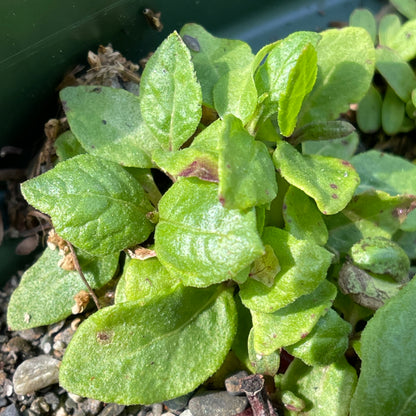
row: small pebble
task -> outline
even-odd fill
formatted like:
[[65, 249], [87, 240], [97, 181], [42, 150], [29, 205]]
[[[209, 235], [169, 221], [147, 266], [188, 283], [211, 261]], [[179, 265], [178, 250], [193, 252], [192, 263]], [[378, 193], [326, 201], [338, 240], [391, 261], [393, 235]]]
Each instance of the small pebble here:
[[0, 409], [1, 409], [5, 408], [8, 404], [9, 403], [7, 399], [3, 397], [0, 397]]
[[80, 404], [80, 408], [87, 414], [95, 415], [99, 413], [102, 409], [103, 408], [103, 404], [101, 401], [93, 399], [86, 399]]
[[59, 366], [60, 362], [52, 357], [47, 355], [41, 355], [27, 360], [20, 364], [13, 377], [13, 381], [15, 392], [20, 395], [28, 394], [53, 384], [58, 383]]
[[68, 397], [69, 397], [76, 403], [80, 403], [84, 401], [84, 398], [78, 395], [72, 393], [68, 393]]
[[57, 411], [55, 416], [68, 416], [68, 414], [64, 408], [62, 407], [60, 407]]
[[2, 350], [6, 352], [13, 352], [17, 353], [22, 352], [26, 354], [30, 352], [31, 348], [30, 344], [26, 340], [19, 336], [15, 336], [8, 341], [7, 344], [2, 347]]
[[240, 384], [241, 379], [248, 376], [248, 373], [245, 371], [239, 371], [239, 372], [229, 377], [225, 380], [225, 386], [228, 393], [232, 395], [244, 395], [244, 394], [240, 389], [239, 382]]
[[20, 414], [18, 410], [14, 404], [12, 404], [8, 406], [2, 411], [1, 416], [20, 416]]
[[13, 393], [14, 389], [13, 388], [13, 384], [10, 379], [5, 379], [3, 385], [3, 394], [8, 397], [10, 397]]
[[161, 403], [156, 403], [152, 405], [152, 412], [153, 416], [161, 416], [163, 412], [163, 404]]
[[184, 410], [182, 413], [181, 412], [179, 416], [193, 416], [191, 411], [188, 409]]
[[57, 410], [59, 406], [60, 402], [59, 398], [55, 393], [51, 392], [45, 394], [44, 398], [49, 405], [52, 410], [53, 411]]
[[190, 399], [194, 393], [195, 392], [192, 392], [174, 399], [169, 400], [164, 402], [165, 406], [170, 410], [174, 411], [175, 412], [179, 412], [183, 410], [187, 406]]
[[193, 416], [233, 416], [245, 410], [248, 404], [248, 399], [244, 396], [234, 396], [225, 391], [217, 391], [213, 392], [204, 392], [203, 394], [194, 396], [189, 403], [189, 409]]
[[109, 404], [99, 413], [99, 416], [117, 416], [121, 414], [124, 411], [125, 407], [124, 405], [120, 405], [113, 403]]
[[30, 410], [36, 414], [40, 415], [45, 414], [49, 412], [50, 408], [49, 404], [46, 401], [44, 397], [37, 397], [32, 403], [30, 407]]

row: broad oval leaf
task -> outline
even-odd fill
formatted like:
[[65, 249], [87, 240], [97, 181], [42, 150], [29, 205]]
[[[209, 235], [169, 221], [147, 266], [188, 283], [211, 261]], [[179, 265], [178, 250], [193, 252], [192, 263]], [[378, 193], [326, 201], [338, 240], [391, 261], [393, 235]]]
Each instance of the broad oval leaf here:
[[[327, 366], [318, 366], [310, 367], [306, 365], [300, 360], [296, 359], [291, 363], [283, 377], [280, 388], [284, 390], [292, 391], [297, 397], [303, 397], [306, 406], [302, 411], [305, 415], [312, 416], [348, 416], [351, 399], [357, 382], [357, 377], [355, 369], [350, 366], [344, 357], [338, 361]], [[377, 414], [375, 413], [362, 413], [368, 416]], [[382, 412], [376, 415], [382, 415], [385, 412]]]
[[318, 207], [321, 212], [326, 215], [334, 214], [342, 210], [349, 203], [360, 180], [359, 176], [350, 163], [344, 160], [317, 155], [303, 155], [297, 151], [294, 147], [285, 141], [278, 141], [273, 158], [276, 167], [283, 177], [291, 184], [300, 189], [315, 200]]
[[416, 295], [416, 280], [414, 279], [395, 296], [376, 312], [363, 331], [361, 341], [361, 355], [362, 361], [360, 377], [351, 405], [351, 416], [367, 416], [385, 414], [391, 414], [403, 416], [413, 416], [416, 412], [416, 401], [415, 397], [416, 385], [416, 362], [414, 358], [414, 352], [416, 348], [416, 339], [414, 335], [416, 331], [416, 304], [414, 300]]
[[68, 346], [59, 371], [60, 384], [67, 390], [79, 395], [97, 399], [103, 401], [124, 404], [149, 404], [175, 398], [195, 389], [218, 369], [229, 351], [236, 331], [237, 319], [235, 303], [230, 290], [225, 290], [220, 287], [211, 287], [206, 289], [181, 288], [163, 299], [140, 306], [140, 301], [125, 302], [99, 310], [80, 326]]
[[102, 86], [86, 86], [68, 87], [60, 92], [60, 97], [72, 132], [87, 152], [93, 155], [117, 162], [124, 166], [147, 167], [152, 167], [151, 156], [152, 151], [159, 148], [159, 144], [151, 135], [142, 121], [139, 98], [125, 90]]
[[382, 105], [381, 119], [384, 132], [389, 135], [393, 135], [399, 132], [403, 123], [405, 115], [405, 104], [396, 94], [391, 87], [387, 86], [386, 92], [384, 98]]
[[256, 214], [254, 209], [243, 212], [239, 210], [224, 208], [218, 199], [218, 185], [211, 182], [205, 182], [195, 178], [183, 178], [175, 183], [164, 195], [160, 201], [159, 210], [160, 219], [155, 231], [155, 250], [160, 261], [174, 277], [180, 279], [186, 285], [203, 287], [234, 278], [257, 258], [263, 254], [263, 245], [257, 231]]
[[313, 292], [325, 278], [327, 270], [331, 262], [332, 256], [328, 251], [309, 240], [298, 240], [286, 231], [272, 227], [265, 227], [263, 235], [263, 241], [265, 245], [270, 245], [279, 260], [280, 270], [274, 278], [273, 286], [269, 287], [254, 279], [249, 279], [242, 285], [239, 293], [244, 305], [253, 310], [267, 313], [271, 313], [291, 303], [301, 296]]
[[268, 150], [265, 144], [259, 141], [255, 141], [243, 126], [241, 121], [232, 115], [224, 116], [223, 122], [225, 126], [219, 139], [219, 197], [221, 202], [225, 208], [246, 210], [254, 206], [262, 205], [270, 203], [276, 196], [277, 192], [277, 185], [275, 175], [275, 169]]
[[305, 101], [299, 119], [300, 125], [319, 120], [334, 120], [338, 118], [339, 114], [348, 110], [350, 104], [359, 102], [367, 92], [373, 77], [375, 61], [375, 55], [373, 43], [369, 34], [365, 29], [356, 27], [348, 27], [341, 29], [330, 29], [320, 33], [322, 37], [316, 48], [318, 59], [318, 73], [314, 88]]
[[381, 126], [381, 117], [382, 99], [381, 95], [377, 89], [371, 84], [370, 88], [364, 97], [359, 103], [357, 113], [356, 112], [357, 122], [360, 130], [366, 133], [373, 133], [377, 131]]
[[363, 28], [369, 33], [374, 44], [376, 43], [377, 31], [377, 23], [375, 18], [373, 14], [367, 9], [355, 9], [350, 16], [349, 21], [349, 26], [359, 27]]
[[299, 358], [305, 363], [312, 366], [325, 366], [339, 360], [348, 348], [348, 337], [351, 331], [351, 325], [345, 321], [331, 308], [327, 313], [320, 318], [308, 336], [294, 344], [285, 347], [285, 350], [295, 357]]
[[53, 169], [22, 184], [22, 193], [30, 204], [41, 211], [51, 216], [57, 233], [63, 238], [78, 247], [92, 254], [99, 255], [110, 254], [140, 243], [147, 239], [153, 229], [153, 225], [146, 217], [147, 213], [153, 211], [153, 207], [148, 200], [144, 191], [133, 177], [119, 165], [104, 159], [85, 154], [72, 158], [60, 163]]
[[266, 313], [251, 311], [253, 321], [254, 341], [254, 348], [259, 352], [268, 355], [280, 348], [293, 344], [308, 336], [312, 329], [318, 321], [320, 317], [324, 315], [332, 305], [337, 293], [336, 287], [325, 279], [312, 293], [300, 297], [290, 304], [272, 313]]
[[[57, 265], [62, 258], [58, 249], [46, 249], [36, 263], [26, 270], [18, 287], [13, 293], [8, 306], [8, 325], [14, 330], [19, 330], [51, 324], [59, 321], [71, 315], [72, 308], [75, 304], [74, 296], [82, 290], [87, 290], [77, 271], [67, 271]], [[102, 287], [112, 279], [118, 264], [118, 255], [114, 254], [99, 258], [91, 256], [84, 252], [78, 251], [77, 255], [84, 275], [90, 285], [94, 289]]]
[[324, 246], [328, 239], [328, 231], [322, 216], [313, 200], [307, 196], [304, 192], [293, 186], [290, 186], [284, 197], [283, 211], [283, 215], [285, 222], [285, 229], [298, 239], [309, 239], [319, 245]]
[[202, 114], [201, 105], [202, 101], [201, 88], [196, 78], [189, 51], [177, 33], [174, 32], [165, 39], [152, 56], [147, 63], [141, 79], [140, 88], [140, 96], [141, 114], [148, 128], [164, 150], [177, 150], [195, 131], [199, 123]]
[[222, 76], [230, 71], [239, 70], [246, 68], [251, 68], [254, 57], [248, 44], [240, 40], [233, 40], [218, 38], [213, 36], [205, 30], [202, 26], [192, 23], [184, 25], [180, 32], [181, 37], [190, 36], [198, 42], [199, 50], [191, 50], [192, 59], [198, 79], [201, 84], [203, 103], [209, 107], [214, 107], [213, 89]]

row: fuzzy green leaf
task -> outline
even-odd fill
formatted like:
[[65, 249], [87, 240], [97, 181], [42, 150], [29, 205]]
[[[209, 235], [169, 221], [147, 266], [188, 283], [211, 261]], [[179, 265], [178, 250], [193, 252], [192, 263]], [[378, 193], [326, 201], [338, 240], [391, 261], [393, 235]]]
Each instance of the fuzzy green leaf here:
[[128, 264], [124, 274], [124, 287], [125, 299], [128, 301], [140, 301], [139, 304], [143, 305], [155, 299], [169, 294], [176, 290], [180, 282], [172, 278], [164, 267], [162, 266], [157, 258], [151, 258], [144, 260], [132, 259]]
[[147, 126], [162, 148], [169, 151], [176, 150], [193, 134], [199, 123], [201, 116], [201, 88], [196, 78], [189, 51], [177, 33], [173, 32], [162, 43], [148, 61], [142, 75], [140, 86], [140, 96], [141, 114]]
[[147, 213], [153, 211], [153, 207], [148, 200], [144, 191], [133, 177], [119, 165], [104, 159], [86, 154], [77, 156], [60, 163], [53, 169], [22, 184], [21, 188], [23, 194], [29, 203], [41, 211], [51, 216], [57, 233], [63, 238], [89, 253], [97, 255], [104, 255], [116, 252], [145, 241], [154, 228], [146, 217]]
[[254, 332], [252, 328], [248, 337], [248, 348], [249, 368], [253, 373], [260, 374], [265, 374], [270, 376], [274, 376], [278, 372], [280, 364], [280, 358], [279, 351], [275, 351], [270, 354], [263, 354], [255, 349], [254, 344]]
[[[415, 43], [416, 31], [416, 19], [405, 22], [395, 34], [394, 38], [390, 42], [388, 46], [396, 51], [403, 60], [409, 61], [416, 56], [416, 47]], [[416, 11], [416, 2], [414, 2], [414, 7]], [[416, 18], [416, 16], [413, 17]]]
[[312, 293], [302, 296], [287, 306], [272, 313], [266, 313], [251, 311], [253, 320], [254, 342], [255, 351], [268, 355], [280, 348], [296, 343], [307, 336], [318, 321], [320, 317], [324, 315], [332, 305], [336, 295], [337, 291], [336, 287], [325, 279]]
[[374, 45], [376, 43], [377, 29], [377, 23], [372, 13], [367, 9], [355, 9], [350, 16], [349, 21], [349, 26], [360, 27], [364, 29], [369, 33]]
[[262, 205], [270, 203], [276, 196], [277, 192], [277, 185], [275, 175], [275, 169], [267, 148], [265, 144], [259, 141], [255, 141], [253, 137], [244, 129], [240, 120], [231, 115], [224, 117], [225, 127], [222, 134], [219, 139], [219, 198], [224, 207], [232, 209], [240, 209], [244, 210], [257, 205]]
[[371, 85], [367, 93], [363, 99], [359, 103], [357, 113], [357, 122], [360, 129], [361, 130], [366, 133], [373, 133], [377, 131], [381, 126], [381, 117], [382, 99], [381, 95], [377, 89], [372, 85]]
[[103, 401], [124, 404], [149, 404], [175, 398], [195, 389], [219, 368], [229, 350], [236, 331], [236, 308], [231, 292], [217, 287], [205, 289], [183, 288], [160, 300], [140, 307], [140, 301], [125, 302], [102, 309], [85, 321], [76, 332], [67, 349], [59, 371], [60, 383], [67, 390], [79, 395], [97, 399]]
[[230, 71], [237, 70], [242, 70], [251, 67], [254, 57], [248, 44], [242, 41], [225, 39], [214, 37], [201, 26], [192, 23], [184, 25], [180, 32], [181, 36], [190, 36], [198, 41], [199, 47], [198, 51], [191, 51], [192, 59], [199, 82], [201, 83], [203, 103], [209, 107], [214, 107], [213, 89], [222, 76]]
[[303, 191], [315, 200], [320, 211], [326, 215], [334, 214], [342, 210], [350, 200], [359, 182], [360, 178], [350, 163], [344, 160], [317, 155], [302, 155], [291, 145], [283, 140], [277, 143], [276, 149], [273, 155], [273, 159], [276, 167], [283, 177], [290, 183]]
[[263, 254], [263, 246], [256, 227], [256, 215], [254, 209], [245, 212], [224, 208], [218, 199], [218, 187], [216, 183], [205, 182], [195, 178], [184, 178], [175, 183], [164, 195], [160, 201], [159, 210], [160, 219], [155, 231], [155, 248], [158, 258], [172, 276], [181, 280], [186, 285], [203, 287], [229, 279], [234, 278], [257, 258]]
[[409, 19], [415, 19], [416, 17], [416, 2], [413, 0], [391, 0], [391, 2], [399, 11], [401, 13]]
[[309, 239], [317, 244], [322, 246], [325, 245], [328, 239], [328, 232], [324, 221], [321, 214], [317, 208], [315, 202], [303, 192], [294, 186], [290, 186], [284, 197], [283, 214], [285, 222], [285, 229], [298, 239]]
[[146, 167], [152, 167], [150, 155], [153, 150], [159, 147], [157, 141], [153, 139], [145, 127], [141, 118], [139, 98], [125, 90], [101, 86], [78, 86], [76, 87], [68, 87], [61, 91], [60, 96], [71, 130], [82, 146], [88, 153], [111, 160], [125, 166]]
[[404, 60], [393, 50], [387, 47], [379, 46], [376, 50], [376, 68], [390, 86], [400, 98], [405, 103], [411, 99], [412, 90], [416, 88], [416, 77], [411, 66]]
[[278, 124], [282, 135], [288, 137], [293, 133], [297, 123], [297, 118], [304, 100], [307, 95], [312, 89], [316, 80], [317, 70], [317, 54], [313, 45], [308, 43], [303, 49], [298, 58], [295, 65], [291, 70], [288, 77], [286, 89], [281, 94], [278, 105]]
[[85, 149], [84, 149], [79, 141], [71, 131], [67, 130], [58, 137], [54, 143], [55, 150], [58, 157], [60, 161], [63, 161], [70, 158], [80, 154], [86, 153]]
[[[356, 372], [344, 358], [339, 361], [328, 366], [318, 366], [310, 367], [302, 363], [299, 359], [295, 359], [290, 365], [282, 379], [280, 389], [292, 391], [298, 397], [302, 397], [306, 405], [302, 413], [309, 416], [348, 416], [351, 399], [356, 385], [357, 379]], [[367, 416], [371, 415], [375, 415], [378, 413], [362, 413]]]
[[399, 16], [396, 14], [386, 14], [380, 19], [379, 26], [378, 37], [379, 35], [379, 44], [385, 46], [389, 47], [391, 42], [400, 30], [401, 26], [401, 22]]
[[225, 73], [221, 77], [215, 85], [213, 91], [213, 97], [216, 110], [220, 117], [231, 114], [238, 118], [245, 124], [253, 114], [256, 109], [257, 103], [257, 90], [254, 81], [251, 66], [242, 68], [238, 68]]
[[[71, 310], [75, 303], [74, 296], [82, 290], [87, 290], [77, 271], [67, 271], [58, 266], [59, 261], [63, 258], [58, 249], [46, 248], [36, 263], [26, 270], [18, 287], [13, 293], [8, 306], [8, 325], [14, 330], [19, 330], [51, 324], [59, 321], [71, 315]], [[114, 254], [99, 258], [94, 257], [79, 251], [77, 255], [85, 277], [93, 289], [100, 288], [111, 280], [116, 270], [118, 262], [118, 255]]]
[[326, 141], [308, 141], [302, 143], [302, 154], [313, 154], [337, 158], [340, 159], [348, 160], [355, 154], [359, 144], [359, 135], [355, 132], [343, 138], [324, 140]]
[[401, 157], [380, 152], [376, 150], [371, 150], [359, 154], [355, 156], [350, 160], [360, 177], [361, 181], [356, 192], [361, 193], [367, 190], [378, 190], [386, 192], [392, 195], [398, 195], [403, 194], [416, 195], [416, 166], [410, 162]]
[[416, 339], [414, 335], [416, 330], [416, 304], [414, 300], [416, 295], [416, 280], [414, 279], [384, 306], [377, 311], [362, 333], [361, 344], [361, 355], [362, 361], [360, 377], [351, 406], [351, 416], [364, 416], [386, 414], [391, 414], [403, 416], [413, 416], [416, 412], [416, 401], [415, 397], [416, 387], [416, 362], [414, 358], [414, 352], [416, 348]]
[[342, 212], [333, 216], [323, 217], [329, 230], [329, 238], [328, 245], [334, 249], [341, 252], [347, 252], [353, 244], [365, 237], [373, 237], [378, 236], [387, 238], [391, 238], [394, 233], [400, 229], [401, 225], [405, 220], [416, 201], [416, 197], [411, 195], [391, 196], [385, 192], [371, 190], [354, 197], [353, 199]]
[[263, 235], [263, 243], [272, 247], [278, 258], [281, 269], [276, 275], [272, 286], [268, 287], [262, 283], [250, 278], [242, 285], [239, 294], [245, 306], [256, 311], [270, 313], [284, 307], [303, 295], [313, 292], [325, 278], [327, 270], [331, 262], [332, 256], [328, 251], [309, 240], [298, 240], [286, 231], [272, 227], [265, 227]]
[[357, 103], [365, 96], [373, 77], [375, 58], [374, 47], [370, 36], [366, 30], [358, 27], [347, 27], [342, 29], [332, 29], [321, 32], [322, 40], [317, 44], [318, 64], [318, 73], [316, 82], [313, 90], [305, 101], [299, 121], [301, 125], [320, 120], [334, 120], [338, 118], [339, 114], [348, 111], [350, 103]]
[[340, 317], [333, 309], [329, 309], [327, 313], [321, 317], [307, 337], [290, 346], [284, 347], [290, 354], [300, 359], [305, 363], [312, 366], [326, 366], [340, 359], [347, 349], [349, 340], [348, 337], [351, 331], [351, 325]]

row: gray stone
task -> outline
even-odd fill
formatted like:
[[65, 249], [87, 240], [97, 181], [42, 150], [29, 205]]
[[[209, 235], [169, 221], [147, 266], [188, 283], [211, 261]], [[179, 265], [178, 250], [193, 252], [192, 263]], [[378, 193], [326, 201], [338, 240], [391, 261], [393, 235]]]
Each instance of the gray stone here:
[[239, 371], [239, 372], [229, 377], [225, 380], [225, 386], [228, 393], [234, 395], [244, 395], [245, 393], [241, 391], [239, 384], [241, 380], [249, 375], [246, 371]]
[[244, 396], [234, 396], [225, 391], [218, 391], [214, 392], [204, 392], [203, 394], [195, 396], [189, 401], [189, 409], [193, 416], [233, 416], [245, 410], [248, 404], [248, 399]]
[[95, 415], [99, 413], [103, 407], [103, 403], [101, 401], [93, 399], [87, 399], [80, 404], [80, 408], [87, 414]]
[[36, 391], [53, 384], [58, 383], [58, 378], [60, 361], [48, 355], [40, 355], [40, 356], [29, 359], [20, 364], [13, 377], [14, 390], [19, 395], [25, 395]]
[[20, 414], [18, 410], [14, 404], [11, 404], [5, 408], [1, 414], [1, 416], [20, 416]]
[[188, 409], [187, 409], [183, 411], [179, 416], [193, 416], [190, 410]]
[[192, 392], [185, 395], [164, 402], [165, 406], [170, 410], [174, 411], [175, 412], [179, 412], [183, 410], [187, 405], [194, 392]]
[[30, 410], [36, 414], [40, 415], [49, 413], [50, 408], [49, 404], [46, 401], [44, 397], [37, 397], [32, 403], [30, 407]]
[[113, 403], [109, 404], [99, 413], [99, 416], [117, 416], [121, 414], [124, 411], [125, 407], [124, 405], [120, 405]]
[[58, 409], [60, 402], [59, 398], [55, 393], [51, 392], [48, 393], [44, 395], [45, 400], [49, 405], [52, 411], [54, 411]]
[[153, 416], [161, 416], [163, 412], [163, 404], [161, 403], [156, 403], [152, 405], [152, 412]]

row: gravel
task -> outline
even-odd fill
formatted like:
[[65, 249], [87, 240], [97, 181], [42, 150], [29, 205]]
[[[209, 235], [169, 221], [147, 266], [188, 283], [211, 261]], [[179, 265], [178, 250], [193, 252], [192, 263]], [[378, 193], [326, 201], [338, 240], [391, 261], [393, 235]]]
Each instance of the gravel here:
[[230, 391], [199, 391], [161, 403], [156, 403], [150, 406], [108, 404], [95, 400], [74, 395], [61, 388], [58, 383], [58, 370], [64, 351], [80, 322], [80, 317], [69, 317], [68, 319], [52, 325], [21, 331], [10, 331], [7, 326], [6, 314], [8, 302], [12, 292], [18, 286], [19, 276], [14, 276], [0, 292], [0, 416], [134, 416], [234, 416], [247, 410], [247, 400], [245, 396], [237, 396], [235, 390], [238, 380], [246, 374], [242, 373], [226, 383]]

